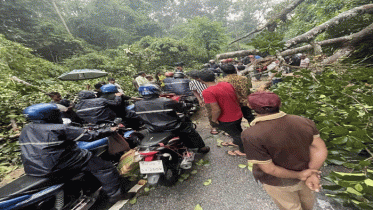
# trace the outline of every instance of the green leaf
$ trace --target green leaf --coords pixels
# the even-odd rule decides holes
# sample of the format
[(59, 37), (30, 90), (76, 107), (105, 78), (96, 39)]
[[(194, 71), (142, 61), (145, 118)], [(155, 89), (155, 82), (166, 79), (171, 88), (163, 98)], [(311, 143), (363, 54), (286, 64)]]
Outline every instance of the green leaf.
[(371, 161), (367, 160), (368, 161), (360, 161), (359, 164), (363, 166), (371, 166)]
[(331, 190), (334, 191), (344, 188), (342, 186), (336, 185), (323, 185), (322, 187), (327, 190)]
[(335, 176), (341, 179), (341, 180), (348, 181), (362, 181), (366, 179), (366, 177), (364, 173), (349, 173), (335, 172), (331, 172), (330, 174)]
[(179, 178), (178, 181), (179, 182), (183, 182), (185, 180), (183, 178)]
[(240, 164), (237, 166), (240, 168), (246, 168), (247, 166), (248, 165)]
[(213, 182), (211, 181), (213, 180), (209, 179), (202, 184), (205, 186), (207, 186), (211, 184)]
[(137, 198), (135, 197), (136, 198), (132, 198), (129, 202), (132, 206), (133, 205), (137, 202)]
[(195, 208), (193, 209), (196, 210), (203, 210), (203, 209), (200, 204), (197, 204)]
[(362, 194), (353, 188), (351, 187), (347, 187), (346, 192), (348, 192), (356, 195), (361, 196)]
[(253, 167), (253, 163), (249, 162), (248, 163), (248, 168), (252, 173)]
[(202, 159), (201, 159), (195, 164), (199, 166), (200, 166), (204, 164), (204, 160)]
[(365, 182), (364, 183), (368, 186), (373, 187), (373, 180), (371, 179), (367, 179), (363, 181)]
[(144, 192), (149, 192), (150, 190), (150, 188), (146, 187), (144, 188)]
[(360, 192), (363, 191), (364, 188), (363, 187), (361, 184), (356, 184), (354, 188), (358, 191)]
[(348, 139), (348, 137), (346, 136), (342, 136), (344, 137), (340, 137), (336, 138), (332, 141), (329, 143), (336, 144), (343, 144), (347, 143)]
[(192, 175), (197, 174), (198, 171), (197, 170), (193, 170), (192, 172), (191, 170), (191, 174), (194, 174)]

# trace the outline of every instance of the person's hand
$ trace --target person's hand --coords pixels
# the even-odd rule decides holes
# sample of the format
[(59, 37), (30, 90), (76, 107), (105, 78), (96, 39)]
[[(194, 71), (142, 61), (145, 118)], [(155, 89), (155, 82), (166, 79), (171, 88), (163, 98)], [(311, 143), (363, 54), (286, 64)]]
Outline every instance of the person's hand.
[(304, 170), (298, 173), (298, 179), (302, 180), (303, 181), (304, 181), (309, 177), (314, 174), (317, 175), (321, 173), (319, 170), (313, 169), (307, 169), (305, 170)]
[(114, 94), (116, 95), (114, 96), (122, 96), (123, 94), (119, 92)]
[(201, 107), (202, 107), (206, 104), (202, 101), (199, 101), (200, 108)]
[(320, 180), (320, 176), (315, 174), (312, 174), (311, 176), (306, 179), (305, 183), (309, 189), (310, 188), (312, 191), (319, 192), (321, 188)]
[(120, 128), (117, 126), (115, 127), (111, 127), (111, 129), (110, 127), (111, 131), (116, 131)]

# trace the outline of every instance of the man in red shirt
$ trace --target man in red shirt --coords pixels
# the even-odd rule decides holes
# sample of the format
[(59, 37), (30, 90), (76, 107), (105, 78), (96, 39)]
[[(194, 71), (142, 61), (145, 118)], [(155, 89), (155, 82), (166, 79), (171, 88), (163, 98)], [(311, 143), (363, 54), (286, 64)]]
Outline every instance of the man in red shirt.
[(213, 127), (217, 127), (222, 130), (229, 134), (233, 139), (234, 144), (238, 145), (239, 150), (233, 151), (229, 151), (229, 154), (232, 155), (245, 156), (243, 145), (241, 139), (241, 134), (242, 130), (241, 125), (242, 116), (243, 116), (235, 91), (234, 87), (230, 84), (226, 82), (221, 82), (219, 83), (215, 82), (215, 75), (213, 71), (207, 70), (202, 70), (198, 75), (200, 79), (208, 87), (202, 93), (207, 111), (208, 111), (209, 118)]

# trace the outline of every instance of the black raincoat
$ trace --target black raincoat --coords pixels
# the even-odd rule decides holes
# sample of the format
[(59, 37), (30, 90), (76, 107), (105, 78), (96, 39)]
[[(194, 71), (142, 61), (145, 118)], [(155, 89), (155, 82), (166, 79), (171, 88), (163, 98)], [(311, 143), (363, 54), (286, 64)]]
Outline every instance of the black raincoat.
[(113, 121), (117, 115), (109, 106), (120, 106), (122, 101), (120, 96), (115, 96), (114, 100), (110, 100), (103, 98), (95, 98), (94, 92), (88, 91), (81, 91), (79, 94), (80, 102), (75, 106), (77, 115), (87, 123), (96, 124), (100, 122)]
[(19, 142), (21, 149), (22, 159), (25, 171), (27, 175), (42, 177), (55, 175), (57, 176), (62, 175), (66, 172), (80, 169), (85, 166), (92, 156), (91, 152), (84, 149), (81, 149), (77, 146), (76, 141), (92, 141), (109, 135), (113, 132), (108, 128), (103, 129), (96, 131), (87, 131), (81, 128), (71, 126), (63, 124), (39, 123), (30, 123), (24, 127), (19, 138)]

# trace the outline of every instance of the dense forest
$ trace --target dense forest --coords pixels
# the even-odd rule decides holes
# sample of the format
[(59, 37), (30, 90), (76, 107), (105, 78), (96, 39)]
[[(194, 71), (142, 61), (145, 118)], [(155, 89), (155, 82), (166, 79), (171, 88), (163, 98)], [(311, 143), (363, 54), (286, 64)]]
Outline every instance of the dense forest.
[[(61, 81), (56, 78), (60, 75), (74, 69), (100, 69), (108, 72), (110, 77), (115, 77), (127, 95), (136, 95), (131, 82), (133, 76), (140, 71), (148, 73), (171, 71), (175, 62), (184, 62), (186, 71), (200, 69), (204, 63), (222, 53), (256, 49), (263, 56), (273, 55), (284, 56), (302, 52), (314, 55), (313, 68), (324, 71), (321, 75), (314, 75), (311, 69), (298, 72), (299, 77), (287, 78), (285, 82), (272, 90), (279, 94), (284, 101), (283, 106), (285, 112), (309, 117), (315, 121), (330, 150), (328, 164), (344, 165), (356, 174), (333, 173), (326, 179), (336, 184), (328, 188), (334, 192), (329, 195), (347, 204), (366, 209), (373, 209), (373, 173), (372, 169), (373, 147), (373, 93), (372, 89), (373, 79), (373, 41), (372, 37), (373, 8), (371, 0), (200, 0), (161, 0), (157, 1), (143, 0), (1, 0), (0, 8), (0, 116), (2, 120), (0, 124), (1, 153), (0, 174), (1, 178), (21, 165), (16, 140), (25, 121), (21, 113), (24, 108), (32, 104), (51, 101), (45, 92), (58, 91), (64, 97), (73, 100), (77, 92), (104, 79), (99, 79), (75, 82)], [(318, 60), (320, 54), (328, 58), (322, 61)], [(29, 84), (19, 83), (14, 77), (23, 80)], [(320, 27), (327, 22), (327, 27)]]

